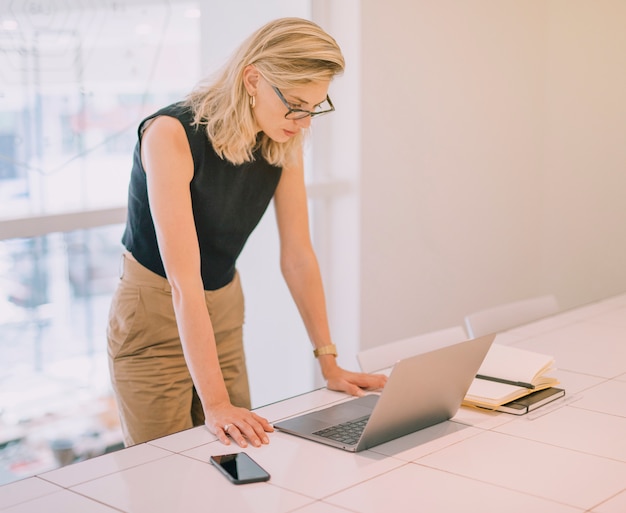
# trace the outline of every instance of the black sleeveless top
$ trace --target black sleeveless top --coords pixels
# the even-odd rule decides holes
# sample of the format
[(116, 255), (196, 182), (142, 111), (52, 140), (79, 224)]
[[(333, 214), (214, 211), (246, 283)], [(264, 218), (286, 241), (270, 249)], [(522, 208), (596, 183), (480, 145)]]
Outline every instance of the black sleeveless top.
[(138, 129), (139, 139), (135, 147), (129, 188), (127, 220), (122, 242), (140, 264), (162, 277), (166, 277), (156, 238), (155, 229), (148, 202), (146, 174), (141, 163), (140, 150), (141, 135), (146, 121), (164, 115), (178, 119), (185, 129), (194, 163), (194, 175), (190, 185), (193, 212), (200, 249), (201, 263), (201, 272), (205, 290), (215, 290), (228, 284), (234, 278), (236, 261), (252, 231), (257, 225), (271, 201), (281, 176), (282, 168), (268, 164), (259, 151), (255, 151), (253, 161), (239, 165), (235, 165), (219, 157), (214, 150), (203, 127), (192, 126), (192, 111), (179, 102), (162, 109), (143, 120)]

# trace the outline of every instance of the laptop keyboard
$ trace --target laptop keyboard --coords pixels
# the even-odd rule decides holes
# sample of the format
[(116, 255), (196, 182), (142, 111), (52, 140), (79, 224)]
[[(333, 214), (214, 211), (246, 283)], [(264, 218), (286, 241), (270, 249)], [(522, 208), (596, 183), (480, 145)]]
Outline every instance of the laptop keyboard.
[(369, 415), (352, 421), (343, 423), (323, 429), (313, 433), (316, 435), (349, 445), (356, 444), (362, 433), (369, 418)]

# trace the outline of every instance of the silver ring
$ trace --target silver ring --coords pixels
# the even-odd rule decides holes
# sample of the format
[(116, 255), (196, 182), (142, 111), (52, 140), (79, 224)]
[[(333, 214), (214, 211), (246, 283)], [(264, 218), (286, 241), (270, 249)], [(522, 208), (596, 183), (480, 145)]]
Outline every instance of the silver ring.
[(228, 431), (232, 425), (233, 424), (225, 424), (223, 428), (224, 432), (228, 432)]

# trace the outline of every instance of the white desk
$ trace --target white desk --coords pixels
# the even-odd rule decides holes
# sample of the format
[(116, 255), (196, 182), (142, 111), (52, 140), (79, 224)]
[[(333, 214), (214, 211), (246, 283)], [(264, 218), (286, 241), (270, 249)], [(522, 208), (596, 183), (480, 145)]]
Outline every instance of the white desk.
[[(425, 512), (624, 513), (626, 509), (626, 294), (500, 334), (496, 342), (553, 354), (560, 369), (558, 374), (568, 394), (565, 399), (522, 417), (462, 408), (452, 420), (354, 455), (278, 432), (271, 435), (271, 444), (259, 449), (250, 448), (246, 451), (273, 475), (268, 483), (234, 486), (208, 464), (209, 455), (228, 452), (205, 428), (197, 428), (0, 487), (0, 512), (91, 513), (264, 512), (333, 513)], [(320, 390), (259, 409), (260, 413), (273, 421), (346, 398), (342, 395), (326, 390)]]

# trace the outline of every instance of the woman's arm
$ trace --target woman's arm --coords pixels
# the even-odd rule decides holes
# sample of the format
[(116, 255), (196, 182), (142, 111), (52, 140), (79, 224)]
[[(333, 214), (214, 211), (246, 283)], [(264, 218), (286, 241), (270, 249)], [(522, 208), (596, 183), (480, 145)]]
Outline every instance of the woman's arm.
[[(275, 196), (275, 206), (280, 239), (281, 270), (307, 330), (310, 340), (316, 349), (332, 344), (327, 315), (325, 299), (320, 271), (310, 238), (307, 202), (302, 157), (301, 153), (294, 164), (284, 168)], [(334, 355), (320, 355), (318, 359), (329, 388), (349, 393), (353, 395), (363, 395), (363, 389), (374, 389), (383, 387), (387, 378), (382, 375), (372, 375), (347, 371), (338, 366)]]
[(183, 127), (178, 120), (167, 116), (162, 116), (153, 120), (143, 134), (141, 150), (142, 162), (147, 176), (148, 194), (161, 256), (172, 291), (173, 304), (185, 359), (205, 413), (206, 424), (224, 444), (230, 443), (223, 427), (227, 424), (235, 425), (228, 432), (238, 444), (245, 448), (247, 438), (254, 446), (269, 442), (265, 431), (273, 430), (266, 420), (243, 408), (236, 408), (230, 402), (219, 363), (213, 329), (205, 300), (200, 265), (200, 254), (191, 202), (190, 183), (193, 176), (193, 161), (187, 138)]

